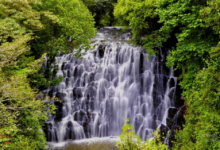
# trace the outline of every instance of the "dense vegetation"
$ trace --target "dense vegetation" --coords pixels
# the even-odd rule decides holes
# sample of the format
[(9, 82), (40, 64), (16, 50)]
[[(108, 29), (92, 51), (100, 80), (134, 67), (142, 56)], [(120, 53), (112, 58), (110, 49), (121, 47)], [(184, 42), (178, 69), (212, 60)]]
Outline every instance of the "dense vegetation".
[[(143, 46), (149, 54), (154, 54), (158, 52), (153, 49), (155, 45), (171, 49), (170, 54), (167, 60), (167, 66), (175, 66), (181, 73), (178, 78), (183, 91), (182, 96), (184, 97), (186, 108), (186, 112), (185, 116), (186, 122), (182, 129), (176, 132), (176, 141), (174, 149), (220, 149), (220, 126), (219, 122), (220, 118), (220, 44), (219, 40), (220, 22), (219, 12), (220, 6), (220, 0), (105, 0), (7, 0), (0, 0), (0, 148), (7, 149), (45, 149), (45, 144), (46, 140), (43, 132), (40, 131), (45, 120), (47, 120), (47, 109), (53, 111), (54, 107), (50, 105), (46, 105), (40, 100), (35, 99), (38, 90), (45, 90), (48, 86), (58, 84), (62, 79), (62, 77), (55, 77), (57, 68), (55, 61), (55, 56), (66, 53), (74, 49), (78, 49), (75, 53), (76, 58), (81, 56), (80, 49), (89, 47), (89, 39), (95, 36), (96, 27), (116, 25), (131, 27), (133, 36), (132, 42)], [(135, 147), (146, 147), (150, 145), (141, 145), (139, 140), (135, 145), (128, 136), (136, 136), (131, 132), (126, 131), (132, 127), (126, 124), (123, 133), (121, 137), (124, 145), (117, 144), (122, 149), (130, 144)], [(159, 143), (154, 141), (152, 144)], [(44, 61), (44, 67), (41, 66)]]
[[(56, 72), (56, 65), (51, 65), (55, 63), (55, 56), (70, 51), (70, 48), (89, 47), (89, 39), (95, 35), (94, 20), (90, 12), (82, 2), (77, 0), (0, 0), (0, 85), (0, 149), (11, 149), (15, 150), (26, 149), (46, 149), (46, 139), (41, 129), (44, 123), (47, 119), (47, 110), (49, 109), (53, 112), (55, 106), (49, 105), (45, 105), (43, 101), (35, 99), (37, 92), (37, 88), (42, 90), (51, 85), (57, 84), (61, 79), (54, 76)], [(42, 70), (41, 66), (43, 62), (46, 62), (46, 66)], [(79, 56), (79, 51), (75, 54)]]
[(95, 24), (96, 27), (98, 28), (106, 26), (111, 26), (115, 24), (115, 19), (113, 14), (114, 6), (114, 4), (118, 1), (116, 0), (82, 0), (84, 3), (88, 8), (94, 17), (96, 23)]
[(164, 46), (172, 48), (169, 56), (167, 60), (167, 66), (175, 66), (175, 69), (178, 69), (182, 71), (181, 75), (178, 78), (181, 86), (184, 91), (182, 94), (184, 98), (187, 109), (185, 116), (186, 122), (182, 130), (178, 131), (176, 135), (177, 140), (175, 144), (175, 149), (220, 149), (219, 133), (220, 133), (219, 119), (220, 115), (219, 109), (220, 105), (220, 80), (219, 76), (220, 62), (219, 58), (220, 54), (219, 47), (219, 18), (220, 0), (146, 0), (142, 1), (138, 0), (119, 0), (115, 8), (114, 13), (115, 17), (121, 19), (123, 25), (131, 26), (134, 37), (134, 43), (142, 44), (151, 55), (157, 52), (152, 49), (156, 45), (163, 47)]

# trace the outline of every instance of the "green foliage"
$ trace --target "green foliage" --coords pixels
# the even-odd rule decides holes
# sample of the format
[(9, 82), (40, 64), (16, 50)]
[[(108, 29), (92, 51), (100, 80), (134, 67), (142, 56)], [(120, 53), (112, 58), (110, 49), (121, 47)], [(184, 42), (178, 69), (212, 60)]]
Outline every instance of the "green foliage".
[(94, 17), (96, 24), (94, 25), (98, 28), (105, 26), (110, 26), (115, 25), (115, 19), (113, 14), (114, 4), (118, 1), (116, 0), (82, 0), (83, 2), (88, 8)]
[(160, 18), (159, 22), (164, 24), (160, 29), (166, 39), (170, 38), (170, 33), (175, 32), (175, 36), (177, 41), (175, 49), (171, 51), (170, 57), (168, 59), (167, 66), (176, 66), (176, 69), (181, 69), (181, 68), (185, 69), (185, 74), (182, 75), (183, 79), (181, 84), (184, 89), (188, 89), (191, 88), (191, 84), (194, 79), (197, 72), (199, 70), (206, 66), (204, 59), (207, 59), (211, 47), (215, 45), (218, 41), (219, 37), (215, 35), (215, 34), (210, 28), (202, 27), (201, 25), (203, 20), (200, 14), (200, 10), (204, 8), (206, 1), (194, 1), (190, 0), (184, 1), (175, 1), (163, 0), (159, 2), (158, 12)]
[[(17, 68), (12, 68), (15, 66), (10, 66), (4, 70), (19, 69), (23, 69), (31, 62), (35, 60), (40, 58), (45, 53), (47, 53), (47, 57), (46, 61), (47, 63), (46, 68), (43, 68), (38, 72), (29, 76), (30, 80), (34, 82), (31, 83), (32, 86), (42, 90), (46, 88), (51, 85), (55, 85), (59, 83), (62, 79), (60, 78), (56, 78), (56, 65), (51, 65), (55, 63), (55, 57), (59, 54), (64, 54), (68, 52), (71, 52), (73, 48), (84, 47), (89, 47), (89, 39), (95, 36), (96, 30), (94, 27), (95, 23), (93, 17), (89, 11), (86, 7), (81, 1), (77, 0), (40, 0), (42, 1), (34, 0), (23, 1), (21, 0), (0, 0), (1, 15), (0, 22), (0, 44), (6, 42), (11, 42), (28, 33), (34, 33), (35, 38), (31, 42), (31, 51), (24, 53), (17, 58), (18, 59)], [(70, 37), (72, 38), (70, 41)]]
[[(219, 138), (220, 128), (219, 123), (220, 115), (219, 111), (220, 105), (220, 77), (220, 72), (219, 70), (220, 66), (220, 62), (219, 58), (220, 54), (219, 43), (215, 45), (217, 47), (210, 47), (209, 55), (209, 59), (203, 59), (207, 67), (202, 69), (195, 75), (195, 79), (192, 83), (191, 89), (186, 90), (183, 94), (185, 96), (187, 107), (186, 123), (182, 131), (177, 134), (177, 140), (175, 148), (176, 149), (220, 149), (220, 136)], [(199, 11), (203, 21), (202, 26), (204, 28), (212, 28), (214, 33), (219, 33), (219, 17), (218, 13), (219, 5), (219, 0), (215, 1), (207, 1), (208, 6), (204, 7)]]
[(206, 62), (208, 67), (203, 69), (197, 74), (191, 90), (186, 91), (182, 94), (187, 98), (187, 114), (185, 118), (186, 119), (186, 123), (182, 131), (180, 131), (177, 135), (176, 149), (205, 149), (220, 149), (220, 135), (219, 137), (220, 130), (220, 126), (219, 122), (220, 118), (220, 111), (219, 113), (220, 105), (220, 70), (219, 72), (220, 65), (220, 61), (218, 58), (212, 57), (211, 60)]
[[(0, 45), (6, 42), (12, 42), (28, 33), (30, 33), (33, 37), (33, 33), (42, 30), (44, 27), (42, 23), (44, 21), (53, 22), (51, 23), (58, 22), (58, 18), (50, 12), (46, 11), (37, 11), (32, 8), (39, 6), (40, 5), (41, 5), (40, 1), (34, 0), (23, 1), (21, 0), (1, 0), (0, 3), (1, 12), (4, 13), (4, 16), (0, 18)], [(25, 69), (31, 63), (29, 62), (33, 62), (37, 59), (41, 58), (41, 57), (44, 53), (44, 52), (40, 54), (42, 55), (33, 54), (33, 52), (26, 50), (28, 51), (22, 51), (22, 54), (18, 52), (20, 51), (13, 53), (18, 57), (14, 57), (18, 60), (16, 63), (17, 65), (10, 64), (10, 66), (4, 66), (3, 71), (4, 69), (4, 73), (10, 75), (15, 72), (11, 71), (12, 70), (16, 70), (19, 72), (20, 69)], [(23, 43), (25, 42), (23, 41), (19, 41)], [(11, 57), (8, 54), (7, 57)], [(10, 43), (7, 44), (10, 45)]]
[(138, 39), (141, 34), (142, 36), (142, 32), (146, 32), (146, 28), (147, 29), (151, 30), (154, 29), (153, 25), (153, 19), (156, 17), (157, 13), (156, 14), (155, 9), (157, 6), (158, 0), (143, 0), (145, 1), (137, 0), (119, 0), (117, 4), (115, 6), (114, 13), (115, 17), (126, 22), (128, 22), (130, 23), (126, 25), (128, 25), (132, 28), (132, 32), (135, 39)]
[[(68, 51), (64, 49), (61, 47), (69, 46), (73, 46), (73, 47), (81, 45), (79, 44), (84, 44), (85, 46), (89, 46), (89, 39), (95, 36), (96, 30), (94, 27), (94, 20), (91, 14), (84, 4), (81, 1), (77, 0), (42, 0), (42, 4), (40, 8), (40, 10), (46, 10), (51, 12), (58, 17), (61, 23), (57, 26), (49, 26), (46, 32), (50, 36), (50, 41), (47, 41), (55, 47), (52, 48), (58, 47), (58, 48), (62, 53), (62, 50)], [(73, 38), (73, 40), (69, 42), (69, 37)], [(41, 32), (38, 33), (41, 34)], [(72, 44), (70, 45), (67, 44)]]
[[(54, 79), (57, 67), (56, 65), (52, 65), (55, 61), (55, 57), (56, 55), (72, 51), (72, 48), (85, 47), (89, 47), (89, 39), (95, 35), (94, 20), (91, 14), (82, 2), (77, 0), (73, 0), (69, 1), (65, 0), (54, 1), (36, 0), (0, 0), (0, 115), (0, 149), (29, 149), (46, 149), (46, 140), (44, 134), (40, 129), (42, 129), (45, 121), (47, 120), (47, 110), (50, 110), (52, 114), (55, 110), (55, 106), (48, 104), (46, 106), (43, 100), (35, 100), (37, 91), (33, 90), (30, 86), (30, 79), (33, 86), (42, 88), (43, 89), (51, 85), (57, 84), (63, 79), (59, 77)], [(47, 65), (45, 68), (41, 69), (41, 64), (46, 61)]]
[(39, 72), (29, 76), (32, 86), (36, 87), (41, 90), (42, 90), (52, 85), (56, 85), (62, 81), (62, 78), (57, 78), (56, 75), (57, 68), (55, 62), (55, 57), (60, 54), (64, 54), (68, 52), (72, 52), (73, 48), (85, 47), (89, 48), (89, 39), (95, 36), (96, 30), (94, 27), (95, 22), (90, 12), (82, 2), (78, 0), (41, 0), (42, 4), (33, 8), (37, 9), (36, 10), (45, 12), (49, 11), (52, 12), (51, 16), (57, 17), (57, 20), (49, 20), (42, 17), (41, 21), (44, 27), (45, 28), (34, 34), (39, 37), (34, 40), (31, 44), (31, 48), (32, 54), (25, 55), (27, 56), (25, 57), (34, 56), (38, 58), (42, 56), (42, 54), (47, 53), (46, 66), (39, 71)]
[(108, 26), (111, 22), (111, 15), (110, 17), (109, 12), (105, 12), (107, 13), (101, 18), (100, 23), (101, 24), (104, 26)]
[(118, 136), (120, 137), (120, 141), (117, 142), (117, 146), (119, 149), (120, 150), (168, 150), (168, 147), (160, 141), (160, 136), (156, 130), (153, 134), (154, 136), (154, 139), (150, 141), (147, 138), (146, 142), (141, 141), (140, 137), (135, 135), (135, 132), (133, 130), (133, 126), (128, 124), (129, 120), (130, 119), (126, 119), (126, 123), (123, 125), (122, 130), (122, 135)]
[(30, 88), (29, 83), (27, 79), (27, 75), (35, 72), (39, 69), (41, 64), (44, 60), (43, 57), (31, 63), (24, 69), (19, 70), (17, 69), (4, 71), (9, 66), (15, 66), (12, 68), (17, 68), (17, 58), (23, 53), (28, 51), (30, 49), (26, 43), (31, 40), (29, 33), (19, 38), (12, 42), (3, 43), (0, 47), (1, 64), (0, 65), (0, 115), (0, 134), (3, 135), (3, 139), (0, 140), (0, 147), (12, 149), (20, 149), (22, 148), (21, 144), (26, 141), (18, 141), (19, 137), (25, 136), (24, 139), (28, 141), (26, 144), (35, 149), (44, 149), (46, 140), (43, 133), (38, 130), (43, 127), (43, 121), (47, 120), (46, 112), (47, 108), (42, 101), (33, 99), (37, 93)]
[(218, 0), (208, 0), (207, 2), (207, 6), (200, 10), (200, 14), (202, 17), (205, 23), (203, 23), (203, 26), (206, 27), (212, 27), (218, 34), (220, 29), (219, 24), (220, 24), (219, 20), (220, 18), (219, 13), (220, 1)]
[[(143, 49), (147, 49), (148, 53), (152, 54), (156, 54), (155, 53), (152, 49), (158, 42), (161, 39), (158, 39), (158, 34), (157, 30), (160, 25), (157, 22), (158, 18), (158, 14), (156, 10), (159, 0), (143, 0), (145, 1), (139, 0), (119, 0), (117, 4), (115, 5), (114, 14), (117, 20), (119, 25), (126, 26), (130, 26), (132, 30), (133, 37), (132, 41), (134, 45), (139, 44), (144, 45)], [(152, 30), (156, 30), (150, 35), (148, 34), (152, 32)]]
[[(167, 60), (167, 67), (173, 66), (177, 69), (182, 70), (181, 74), (178, 78), (181, 86), (184, 90), (183, 94), (187, 108), (187, 112), (185, 117), (186, 123), (183, 130), (177, 133), (175, 149), (220, 149), (219, 136), (219, 106), (220, 95), (219, 86), (219, 78), (220, 76), (219, 71), (220, 65), (219, 61), (220, 51), (219, 35), (220, 27), (219, 16), (220, 0), (161, 0), (155, 5), (145, 5), (146, 1), (130, 0), (119, 0), (115, 8), (115, 13), (116, 17), (121, 19), (124, 24), (131, 26), (134, 37), (138, 37), (134, 41), (143, 45), (150, 55), (156, 53), (151, 50), (156, 44), (160, 47), (171, 48), (170, 54)], [(153, 25), (159, 27), (154, 29), (149, 27), (150, 22), (153, 22)], [(141, 33), (145, 34), (144, 40), (139, 40)], [(149, 19), (149, 17), (143, 18), (149, 13), (153, 17)], [(158, 17), (158, 22), (154, 22), (152, 21)], [(148, 33), (145, 32), (149, 29), (153, 30)]]
[[(18, 0), (0, 0), (0, 6), (1, 14), (5, 14), (0, 18), (0, 45), (5, 42), (10, 42), (20, 37), (28, 32), (31, 33), (34, 31), (39, 30), (43, 28), (43, 26), (39, 20), (40, 18), (41, 12), (37, 12), (31, 8), (36, 5), (40, 5), (40, 2), (36, 0), (31, 1), (31, 0), (26, 1)], [(44, 14), (43, 11), (42, 14)]]

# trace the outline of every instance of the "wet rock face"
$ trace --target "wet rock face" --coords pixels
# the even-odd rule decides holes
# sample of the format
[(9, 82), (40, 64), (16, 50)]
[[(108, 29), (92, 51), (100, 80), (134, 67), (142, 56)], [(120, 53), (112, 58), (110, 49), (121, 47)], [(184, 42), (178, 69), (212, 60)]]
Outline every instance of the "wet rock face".
[(182, 107), (184, 104), (184, 100), (182, 96), (181, 95), (182, 91), (183, 91), (180, 86), (181, 85), (177, 85), (176, 88), (176, 96), (174, 101), (175, 103), (175, 107), (178, 108)]
[(57, 134), (58, 133), (53, 131), (56, 130), (53, 126), (52, 123), (45, 123), (44, 133), (45, 131), (47, 141), (58, 141)]
[(63, 113), (62, 109), (65, 103), (64, 102), (62, 103), (57, 101), (55, 102), (54, 103), (54, 104), (56, 107), (55, 113), (56, 112), (54, 116), (54, 120), (57, 121), (61, 121), (63, 117)]
[(75, 98), (81, 98), (82, 96), (82, 92), (80, 88), (75, 87), (74, 89), (73, 87), (73, 98), (77, 99)]
[(36, 98), (37, 99), (45, 99), (46, 95), (45, 93), (41, 92), (40, 92)]
[(105, 47), (107, 46), (103, 45), (99, 45), (98, 49), (98, 53), (101, 58), (103, 58), (105, 51)]
[(177, 109), (175, 108), (174, 110), (173, 108), (168, 111), (170, 115), (167, 116), (169, 116), (166, 121), (167, 121), (167, 126), (169, 130), (169, 138), (167, 140), (167, 144), (169, 148), (173, 148), (174, 144), (173, 141), (174, 143), (176, 139), (175, 138), (175, 131), (183, 128), (183, 125), (185, 122), (184, 116), (186, 109), (184, 105), (183, 106)]
[(183, 124), (185, 124), (185, 120), (184, 115), (186, 111), (186, 107), (185, 106), (181, 106), (183, 107), (179, 108), (179, 114), (178, 112), (176, 119), (175, 117), (177, 126), (181, 127), (182, 128), (183, 128)]
[(162, 124), (159, 129), (161, 137), (160, 136), (162, 142), (163, 141), (164, 141), (167, 134), (169, 130), (169, 129), (166, 125)]
[(168, 118), (169, 118), (173, 119), (178, 110), (177, 108), (169, 108), (168, 111)]
[[(56, 58), (59, 69), (56, 76), (63, 76), (63, 80), (59, 85), (49, 88), (47, 94), (52, 97), (55, 96), (63, 100), (61, 103), (55, 101), (54, 104), (57, 108), (55, 115), (49, 114), (49, 119), (46, 123), (45, 131), (48, 141), (56, 142), (60, 142), (71, 139), (71, 140), (95, 137), (116, 136), (121, 135), (121, 128), (125, 122), (126, 117), (130, 117), (130, 123), (133, 124), (135, 132), (144, 140), (153, 137), (151, 133), (159, 127), (161, 128), (161, 134), (167, 134), (174, 121), (175, 115), (178, 111), (175, 100), (177, 99), (176, 92), (177, 80), (173, 73), (172, 67), (167, 69), (165, 63), (168, 52), (158, 48), (158, 54), (148, 59), (148, 54), (140, 47), (135, 47), (126, 43), (132, 35), (128, 32), (119, 33), (117, 28), (106, 28), (98, 30), (97, 37), (92, 40), (95, 48), (91, 50), (93, 53), (86, 53), (83, 59), (75, 59), (72, 54), (63, 55)], [(182, 120), (180, 118), (176, 120)]]

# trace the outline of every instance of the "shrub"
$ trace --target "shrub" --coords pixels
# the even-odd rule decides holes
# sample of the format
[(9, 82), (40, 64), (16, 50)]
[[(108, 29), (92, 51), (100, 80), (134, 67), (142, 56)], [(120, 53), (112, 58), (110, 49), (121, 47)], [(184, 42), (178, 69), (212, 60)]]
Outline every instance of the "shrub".
[(140, 139), (139, 135), (135, 135), (135, 132), (133, 130), (133, 126), (128, 124), (129, 120), (130, 119), (126, 119), (126, 123), (123, 125), (122, 130), (122, 135), (118, 136), (120, 137), (120, 141), (118, 141), (116, 145), (119, 149), (120, 150), (168, 150), (168, 148), (165, 144), (161, 142), (160, 137), (158, 130), (153, 133), (154, 139), (150, 141), (151, 140), (147, 139), (146, 142), (141, 141), (141, 137)]

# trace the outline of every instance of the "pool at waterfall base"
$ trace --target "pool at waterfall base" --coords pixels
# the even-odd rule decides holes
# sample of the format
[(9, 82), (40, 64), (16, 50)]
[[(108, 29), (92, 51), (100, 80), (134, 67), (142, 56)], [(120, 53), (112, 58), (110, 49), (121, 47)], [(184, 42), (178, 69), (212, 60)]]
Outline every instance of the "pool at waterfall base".
[(56, 143), (48, 142), (48, 150), (118, 150), (118, 148), (116, 146), (116, 141), (120, 140), (119, 139), (118, 137), (106, 137), (104, 138), (94, 138), (78, 140), (62, 142), (63, 143)]

